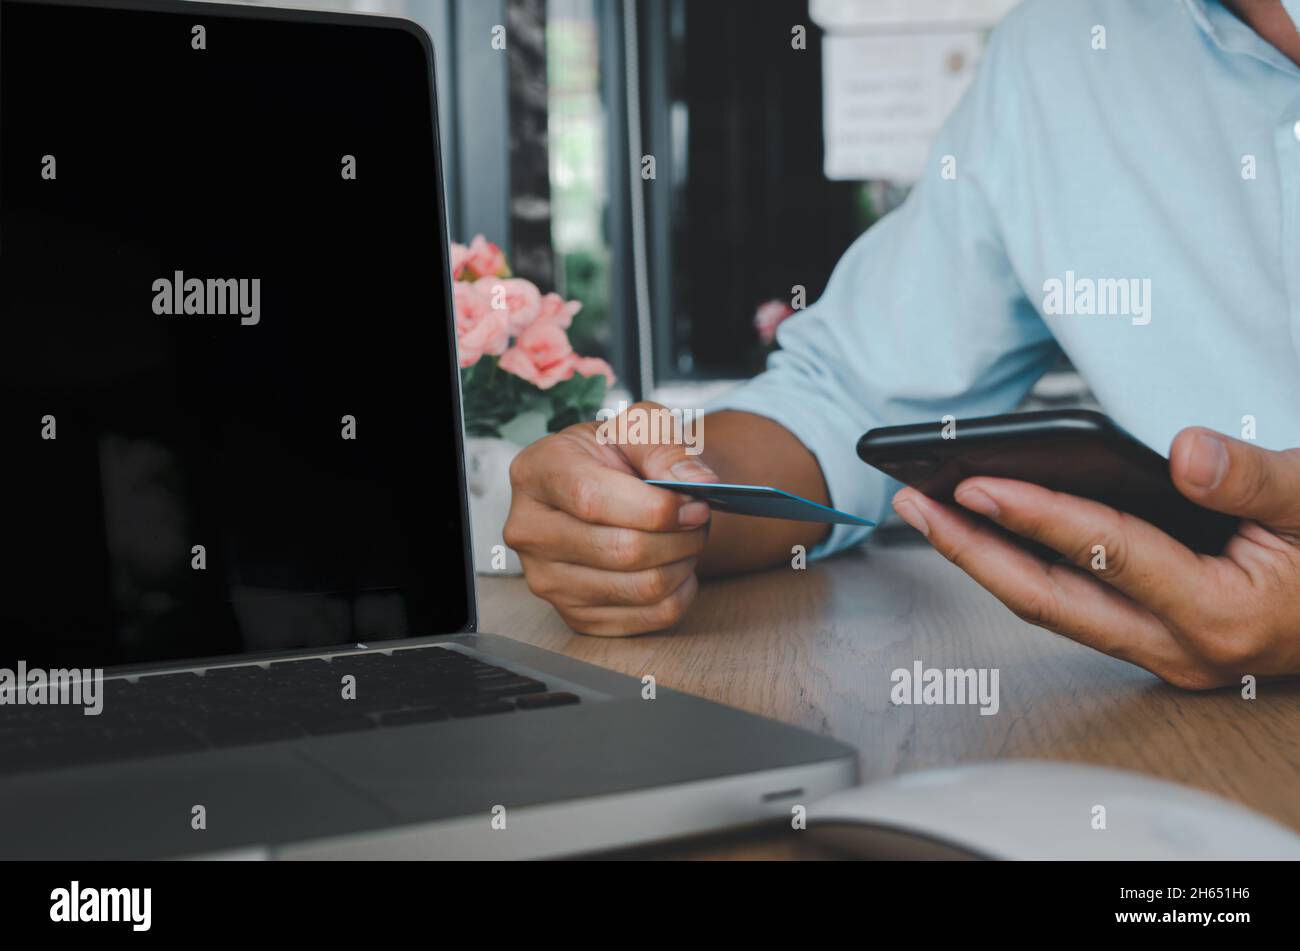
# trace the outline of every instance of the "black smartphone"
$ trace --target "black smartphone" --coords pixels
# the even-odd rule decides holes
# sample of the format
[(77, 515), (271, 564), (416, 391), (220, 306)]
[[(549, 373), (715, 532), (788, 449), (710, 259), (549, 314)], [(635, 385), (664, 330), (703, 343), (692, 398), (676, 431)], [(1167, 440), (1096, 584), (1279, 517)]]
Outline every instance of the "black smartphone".
[(869, 465), (939, 501), (951, 502), (958, 483), (972, 476), (990, 476), (1030, 482), (1057, 491), (1098, 501), (1147, 521), (1199, 553), (1218, 554), (1235, 531), (1239, 520), (1198, 506), (1179, 493), (1170, 478), (1168, 460), (1131, 436), (1102, 413), (1084, 410), (1021, 413), (964, 420), (873, 428), (858, 440), (857, 454)]

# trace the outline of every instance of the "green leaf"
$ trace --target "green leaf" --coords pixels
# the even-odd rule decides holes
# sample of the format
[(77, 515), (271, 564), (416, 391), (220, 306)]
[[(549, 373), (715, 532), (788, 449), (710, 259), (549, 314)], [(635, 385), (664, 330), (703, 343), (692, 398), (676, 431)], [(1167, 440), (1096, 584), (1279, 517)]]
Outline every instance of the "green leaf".
[(554, 433), (581, 422), (587, 421), (585, 417), (573, 408), (566, 408), (556, 413), (551, 419), (547, 426), (548, 432)]
[(466, 432), (472, 436), (499, 436), (521, 445), (526, 445), (548, 432), (554, 432), (577, 423), (591, 421), (602, 404), (607, 389), (604, 376), (585, 377), (577, 374), (545, 391), (511, 373), (501, 370), (495, 357), (484, 357), (475, 365), (462, 371), (462, 386)]
[(483, 425), (471, 425), (467, 420), (466, 427), (466, 436), (469, 438), (502, 438), (501, 433), (498, 429)]

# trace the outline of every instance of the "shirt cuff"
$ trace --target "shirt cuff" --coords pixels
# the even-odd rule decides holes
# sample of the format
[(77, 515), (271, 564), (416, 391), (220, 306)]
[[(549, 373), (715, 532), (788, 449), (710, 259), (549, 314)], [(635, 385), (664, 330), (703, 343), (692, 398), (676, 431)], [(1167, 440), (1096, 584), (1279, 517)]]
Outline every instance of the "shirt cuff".
[[(822, 403), (815, 406), (790, 394), (786, 388), (769, 383), (760, 376), (706, 406), (707, 413), (729, 410), (747, 412), (773, 420), (791, 432), (816, 457), (828, 487), (831, 507), (878, 522), (884, 518), (890, 480), (861, 461), (856, 454), (856, 442), (865, 430), (841, 409)], [(873, 529), (863, 526), (836, 524), (826, 539), (809, 553), (809, 559), (817, 559), (859, 544), (866, 540)]]

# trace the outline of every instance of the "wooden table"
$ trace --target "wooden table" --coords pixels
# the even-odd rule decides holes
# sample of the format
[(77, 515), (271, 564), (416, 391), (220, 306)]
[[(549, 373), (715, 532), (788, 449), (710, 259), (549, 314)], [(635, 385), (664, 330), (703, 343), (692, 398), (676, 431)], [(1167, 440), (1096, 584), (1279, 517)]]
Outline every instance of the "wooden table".
[[(1028, 758), (1083, 762), (1132, 769), (1221, 794), (1300, 830), (1300, 683), (1259, 684), (1256, 700), (1244, 700), (1236, 688), (1201, 695), (1176, 690), (1137, 668), (1021, 622), (969, 578), (912, 536), (895, 536), (798, 571), (790, 568), (705, 584), (686, 621), (670, 633), (616, 639), (577, 636), (518, 578), (479, 578), (482, 628), (632, 676), (655, 675), (659, 684), (834, 736), (858, 748), (863, 782), (903, 772), (980, 760)], [(1000, 712), (982, 717), (975, 706), (896, 706), (890, 702), (891, 672), (920, 660), (925, 667), (999, 668)], [(772, 832), (691, 843), (686, 848), (638, 850), (645, 857), (823, 857), (797, 835)]]

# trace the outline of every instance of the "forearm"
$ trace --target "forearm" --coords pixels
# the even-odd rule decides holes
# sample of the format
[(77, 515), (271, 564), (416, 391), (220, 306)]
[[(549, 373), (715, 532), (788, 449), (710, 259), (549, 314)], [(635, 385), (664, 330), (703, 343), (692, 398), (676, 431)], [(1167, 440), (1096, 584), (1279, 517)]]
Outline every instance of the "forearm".
[[(827, 506), (830, 502), (827, 487), (816, 458), (794, 435), (773, 420), (746, 412), (722, 411), (705, 416), (702, 459), (724, 482), (770, 485)], [(707, 577), (750, 571), (790, 561), (792, 547), (799, 544), (810, 550), (829, 535), (829, 526), (813, 523), (729, 515), (715, 511), (712, 515), (707, 544), (700, 561), (700, 572)]]

